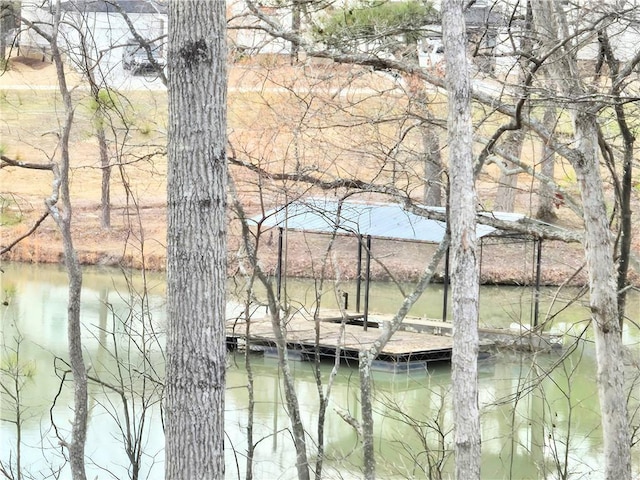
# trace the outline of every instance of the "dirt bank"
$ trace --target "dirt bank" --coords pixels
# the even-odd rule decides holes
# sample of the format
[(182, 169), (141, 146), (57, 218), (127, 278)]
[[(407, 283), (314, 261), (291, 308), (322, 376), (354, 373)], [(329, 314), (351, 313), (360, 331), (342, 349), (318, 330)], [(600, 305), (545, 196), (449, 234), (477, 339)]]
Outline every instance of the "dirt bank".
[[(82, 263), (91, 265), (144, 267), (153, 270), (163, 270), (165, 266), (165, 206), (148, 207), (141, 210), (139, 219), (126, 215), (124, 209), (115, 209), (114, 225), (108, 232), (100, 228), (98, 205), (74, 209), (74, 241)], [(334, 243), (332, 253), (327, 256), (328, 236), (290, 232), (286, 238), (286, 275), (302, 277), (324, 276), (354, 279), (357, 271), (357, 240), (353, 237), (340, 237)], [(481, 278), (484, 283), (525, 285), (534, 281), (535, 250), (533, 242), (493, 239), (484, 239), (481, 251)], [(372, 249), (375, 258), (371, 266), (372, 278), (389, 280), (392, 276), (401, 281), (416, 280), (427, 265), (435, 249), (435, 245), (374, 239)], [(581, 245), (546, 240), (543, 244), (541, 279), (543, 284), (556, 285), (566, 282), (576, 285), (586, 283), (587, 277), (583, 266), (583, 253)], [(53, 221), (48, 217), (37, 231), (14, 247), (2, 260), (7, 260), (36, 263), (57, 263), (62, 261), (62, 248), (60, 236)], [(245, 259), (237, 226), (232, 224), (229, 240), (229, 274), (235, 274), (249, 267)], [(261, 241), (260, 258), (262, 267), (271, 273), (276, 270), (278, 243), (277, 232), (265, 232)], [(2, 227), (2, 243), (5, 247), (10, 240), (24, 233), (33, 222), (35, 215), (12, 227)], [(636, 285), (640, 284), (636, 271), (631, 276)], [(442, 267), (437, 274), (442, 278)]]

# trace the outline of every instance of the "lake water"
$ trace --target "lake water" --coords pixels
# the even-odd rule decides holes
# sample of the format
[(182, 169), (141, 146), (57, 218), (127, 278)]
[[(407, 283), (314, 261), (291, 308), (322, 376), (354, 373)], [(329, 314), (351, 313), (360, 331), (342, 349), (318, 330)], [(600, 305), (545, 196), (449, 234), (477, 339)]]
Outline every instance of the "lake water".
[[(601, 478), (601, 442), (593, 347), (588, 338), (575, 344), (570, 338), (583, 330), (588, 314), (580, 302), (564, 310), (562, 306), (577, 290), (564, 290), (553, 304), (554, 289), (542, 290), (540, 312), (556, 314), (548, 329), (567, 333), (567, 347), (564, 352), (529, 354), (505, 352), (480, 360), (480, 400), (482, 407), (482, 478), (542, 479), (559, 477), (564, 471), (571, 478)], [(82, 312), (86, 361), (95, 380), (90, 386), (90, 414), (87, 450), (89, 478), (129, 478), (130, 463), (123, 447), (123, 433), (140, 434), (142, 447), (140, 477), (154, 479), (163, 477), (163, 439), (157, 379), (163, 379), (163, 352), (150, 334), (152, 329), (161, 336), (165, 324), (163, 276), (149, 275), (145, 291), (138, 271), (126, 282), (121, 271), (85, 269)], [(16, 364), (16, 338), (22, 336), (17, 363), (21, 369), (22, 438), (21, 447), (23, 470), (37, 478), (52, 478), (57, 470), (60, 478), (70, 478), (53, 424), (61, 436), (68, 435), (72, 391), (68, 383), (59, 388), (66, 355), (66, 274), (59, 267), (4, 264), (2, 276), (2, 385), (14, 392), (11, 376), (5, 371)], [(375, 371), (375, 422), (378, 478), (427, 478), (428, 467), (440, 462), (446, 479), (452, 473), (452, 420), (449, 365), (444, 363), (402, 373)], [(256, 395), (254, 411), (254, 479), (296, 479), (295, 460), (282, 401), (284, 394), (275, 358), (255, 354), (250, 356)], [(362, 457), (357, 435), (338, 413), (360, 416), (357, 368), (341, 366), (333, 385), (325, 428), (325, 478), (361, 478)], [(226, 426), (227, 478), (244, 478), (248, 400), (245, 357), (238, 353), (229, 356), (226, 403)], [(532, 292), (526, 288), (483, 287), (481, 295), (481, 321), (488, 326), (505, 326), (530, 319)], [(293, 362), (303, 420), (313, 445), (318, 417), (318, 394), (312, 363)], [(0, 408), (0, 460), (6, 464), (16, 459), (15, 403), (5, 390)], [(623, 336), (635, 361), (640, 357), (640, 299), (636, 292), (629, 300), (629, 313), (636, 325), (629, 321)], [(371, 310), (390, 314), (403, 296), (390, 284), (374, 283), (371, 293)], [(442, 311), (441, 286), (432, 286), (411, 314), (438, 318)], [(315, 297), (313, 281), (288, 281), (286, 288), (289, 297), (312, 308)], [(108, 387), (121, 386), (145, 396), (145, 403)], [(634, 473), (640, 475), (640, 446), (633, 451)], [(630, 408), (638, 409), (638, 387), (631, 387)], [(327, 287), (322, 306), (331, 306), (334, 291)], [(321, 365), (322, 379), (327, 380), (332, 364)], [(637, 365), (628, 364), (629, 377), (639, 374)], [(141, 362), (139, 350), (146, 351), (149, 362)], [(354, 293), (354, 284), (345, 284), (341, 289)], [(123, 398), (131, 415), (127, 425)], [(632, 424), (640, 425), (637, 412)]]

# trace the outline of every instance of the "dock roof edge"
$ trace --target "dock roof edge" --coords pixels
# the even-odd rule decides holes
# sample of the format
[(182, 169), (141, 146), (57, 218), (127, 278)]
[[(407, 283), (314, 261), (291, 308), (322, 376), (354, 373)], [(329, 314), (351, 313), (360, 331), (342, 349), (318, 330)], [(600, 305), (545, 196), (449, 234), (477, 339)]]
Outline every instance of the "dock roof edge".
[[(269, 210), (262, 214), (250, 217), (250, 223), (269, 228), (280, 227), (288, 230), (327, 234), (346, 234), (368, 236), (379, 238), (430, 243), (440, 243), (446, 232), (446, 222), (417, 214), (407, 210), (399, 203), (368, 203), (352, 201), (342, 201), (331, 199), (312, 197), (297, 200)], [(506, 212), (488, 212), (492, 217), (507, 221), (520, 221), (526, 217), (522, 214)], [(499, 234), (498, 229), (487, 225), (477, 224), (477, 238)], [(434, 217), (445, 217), (445, 207), (437, 207), (419, 206), (426, 213), (432, 213)]]

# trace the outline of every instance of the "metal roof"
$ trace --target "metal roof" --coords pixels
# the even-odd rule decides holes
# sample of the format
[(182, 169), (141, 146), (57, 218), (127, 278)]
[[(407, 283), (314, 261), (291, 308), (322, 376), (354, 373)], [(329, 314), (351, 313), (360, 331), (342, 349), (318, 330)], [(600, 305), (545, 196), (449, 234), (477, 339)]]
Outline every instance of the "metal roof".
[[(295, 201), (283, 206), (267, 211), (264, 216), (260, 215), (252, 217), (252, 221), (265, 227), (281, 227), (285, 229), (329, 234), (333, 233), (369, 235), (373, 237), (434, 243), (439, 243), (444, 236), (446, 229), (446, 222), (429, 219), (406, 210), (399, 204), (386, 203), (382, 204), (361, 203), (350, 201), (339, 202), (335, 200), (320, 198), (310, 198)], [(497, 231), (494, 227), (478, 224), (476, 227), (477, 239)], [(517, 220), (525, 217), (519, 214), (491, 212), (491, 215), (504, 220)], [(424, 207), (438, 213), (444, 213), (444, 207)]]

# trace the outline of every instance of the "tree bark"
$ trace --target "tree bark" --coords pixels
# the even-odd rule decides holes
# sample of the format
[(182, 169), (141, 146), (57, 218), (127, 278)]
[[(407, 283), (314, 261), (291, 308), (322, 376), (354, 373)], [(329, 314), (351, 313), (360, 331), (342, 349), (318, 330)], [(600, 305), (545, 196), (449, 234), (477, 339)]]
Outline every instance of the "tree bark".
[[(292, 11), (291, 26), (292, 32), (299, 36), (301, 27), (302, 5), (300, 0), (292, 0)], [(299, 44), (295, 42), (291, 42), (290, 62), (292, 66), (298, 62), (299, 58), (299, 54), (300, 48)]]
[(0, 1), (0, 69), (5, 69), (5, 62), (7, 61), (6, 54), (6, 39), (8, 31), (8, 27), (10, 20), (13, 16), (11, 4), (5, 1)]
[(624, 108), (620, 103), (616, 107), (618, 118), (618, 122), (623, 133), (624, 143), (624, 148), (622, 174), (620, 193), (620, 232), (619, 253), (617, 282), (618, 300), (618, 314), (621, 331), (624, 323), (627, 299), (628, 283), (628, 274), (631, 258), (631, 250), (633, 230), (632, 225), (632, 217), (633, 213), (631, 205), (631, 201), (633, 186), (633, 171), (635, 138), (631, 133), (626, 122), (624, 112)]
[[(514, 167), (508, 160), (501, 160), (507, 164), (505, 169), (501, 169), (501, 174), (498, 183), (494, 211), (510, 212), (514, 211), (517, 186), (518, 177), (517, 173), (513, 173)], [(521, 129), (507, 133), (505, 141), (504, 149), (511, 157), (520, 158), (524, 139), (524, 131)]]
[(361, 420), (363, 451), (364, 477), (367, 480), (374, 480), (376, 476), (376, 470), (375, 449), (373, 431), (374, 425), (373, 416), (371, 366), (375, 357), (373, 353), (369, 351), (361, 351), (359, 355), (360, 403), (361, 401)]
[[(631, 478), (630, 440), (624, 380), (623, 348), (618, 317), (616, 271), (613, 256), (613, 248), (600, 169), (598, 142), (597, 114), (603, 105), (594, 100), (582, 102), (578, 101), (589, 97), (589, 93), (580, 81), (577, 62), (572, 52), (560, 49), (551, 57), (552, 75), (557, 79), (559, 91), (566, 99), (573, 118), (576, 153), (569, 157), (577, 177), (583, 204), (583, 216), (585, 231), (584, 249), (589, 275), (591, 317), (596, 347), (597, 381), (603, 435), (605, 475), (606, 480)], [(560, 0), (534, 0), (534, 14), (537, 29), (544, 39), (543, 45), (550, 50), (555, 50), (566, 29), (567, 19)]]
[[(539, 185), (538, 197), (539, 201), (536, 214), (536, 218), (543, 221), (548, 222), (554, 221), (557, 217), (554, 207), (561, 200), (555, 197), (556, 193), (552, 187), (547, 182), (541, 181)], [(546, 142), (543, 147), (541, 166), (541, 172), (544, 177), (554, 180), (555, 175), (555, 153)], [(553, 131), (557, 118), (555, 110), (555, 106), (549, 106), (545, 108), (543, 122), (548, 131)]]
[(630, 441), (624, 378), (624, 363), (617, 300), (616, 277), (611, 236), (598, 157), (596, 117), (592, 114), (579, 112), (575, 117), (575, 129), (579, 148), (583, 155), (580, 161), (573, 163), (579, 181), (584, 210), (585, 238), (584, 244), (586, 260), (589, 271), (590, 307), (595, 340), (597, 363), (597, 377), (604, 445), (605, 479), (631, 479)]
[[(617, 243), (618, 255), (617, 286), (618, 296), (618, 315), (621, 331), (624, 324), (628, 285), (628, 273), (631, 259), (632, 233), (632, 213), (631, 201), (633, 186), (633, 169), (635, 137), (627, 120), (625, 109), (624, 95), (620, 84), (617, 80), (620, 74), (620, 63), (613, 50), (606, 30), (601, 30), (599, 37), (602, 47), (602, 51), (609, 67), (609, 75), (612, 81), (612, 89), (614, 106), (617, 122), (623, 142), (622, 178), (614, 178), (619, 205), (620, 215), (619, 239)], [(611, 170), (615, 173), (616, 167), (612, 161)]]
[[(102, 105), (98, 104), (97, 116), (96, 121), (97, 122), (96, 133), (98, 140), (100, 158), (101, 174), (101, 228), (108, 231), (111, 227), (110, 183), (111, 168), (105, 131), (103, 123), (106, 117), (102, 109)], [(99, 103), (99, 98), (96, 99)]]
[(455, 471), (457, 480), (480, 479), (480, 428), (478, 398), (477, 362), (479, 343), (477, 326), (478, 318), (479, 272), (476, 254), (476, 207), (477, 203), (473, 168), (471, 102), (466, 33), (462, 0), (444, 0), (442, 14), (446, 69), (446, 81), (448, 93), (448, 141), (449, 145), (450, 201), (449, 223), (451, 231), (453, 318), (453, 342), (452, 365), (453, 401), (455, 431), (454, 436)]
[(442, 202), (442, 182), (443, 170), (440, 149), (440, 143), (438, 134), (434, 131), (432, 126), (424, 126), (422, 132), (423, 144), (425, 153), (424, 171), (425, 179), (423, 204), (430, 206), (441, 206)]
[(226, 98), (227, 76), (226, 21), (225, 2), (173, 0), (169, 8), (169, 53), (168, 66), (169, 116), (168, 159), (167, 304), (168, 313), (165, 438), (166, 466), (165, 477), (169, 480), (186, 479), (210, 480), (224, 478), (224, 405), (226, 354), (225, 337), (226, 277), (226, 188), (227, 176), (226, 153)]

